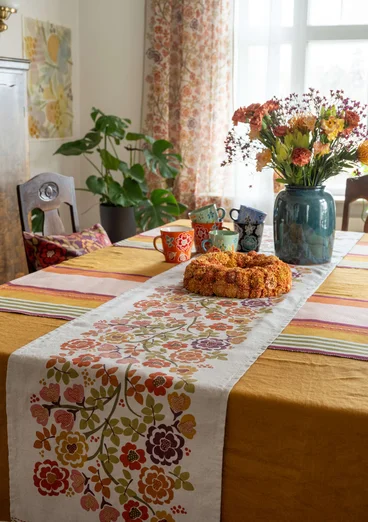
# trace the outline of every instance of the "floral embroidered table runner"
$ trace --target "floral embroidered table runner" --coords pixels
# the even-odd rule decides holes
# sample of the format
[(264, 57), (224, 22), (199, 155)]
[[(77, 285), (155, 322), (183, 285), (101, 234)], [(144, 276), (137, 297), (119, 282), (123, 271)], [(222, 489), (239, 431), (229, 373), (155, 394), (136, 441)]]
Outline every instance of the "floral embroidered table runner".
[(181, 285), (185, 266), (180, 265), (54, 331), (12, 354), (9, 360), (7, 380), (7, 398), (11, 507), (13, 520), (62, 522), (67, 520), (113, 522), (122, 519), (126, 522), (220, 521), (222, 455), (227, 401), (230, 389), (280, 333), (303, 304), (356, 242), (361, 234), (349, 234), (337, 242), (333, 264), (299, 269), (290, 293), (277, 299), (239, 300), (203, 297), (187, 293)]

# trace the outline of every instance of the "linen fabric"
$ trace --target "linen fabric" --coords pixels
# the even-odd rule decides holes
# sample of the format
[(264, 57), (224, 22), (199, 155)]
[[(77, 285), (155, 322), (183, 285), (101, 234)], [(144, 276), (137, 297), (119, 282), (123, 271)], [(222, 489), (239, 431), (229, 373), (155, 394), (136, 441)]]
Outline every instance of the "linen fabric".
[[(189, 295), (182, 289), (183, 266), (177, 267), (70, 323), (50, 334), (13, 353), (9, 361), (7, 381), (7, 408), (10, 458), (12, 517), (33, 521), (41, 512), (51, 522), (55, 512), (67, 519), (78, 513), (79, 520), (91, 520), (91, 505), (102, 520), (108, 515), (141, 518), (168, 516), (172, 513), (188, 514), (192, 521), (220, 520), (222, 456), (227, 398), (232, 387), (258, 358), (310, 295), (333, 269), (332, 264), (301, 271), (291, 292), (274, 301), (271, 308), (258, 305), (257, 300), (228, 300)], [(337, 243), (336, 263), (349, 251), (360, 235), (353, 234)], [(160, 484), (158, 495), (150, 485), (152, 480)], [(101, 487), (91, 490), (89, 484), (101, 483)]]
[(106, 232), (100, 224), (95, 225), (82, 231), (68, 235), (54, 235), (44, 236), (27, 232), (23, 232), (23, 236), (26, 253), (28, 260), (36, 270), (40, 270), (67, 260), (111, 245), (111, 242)]

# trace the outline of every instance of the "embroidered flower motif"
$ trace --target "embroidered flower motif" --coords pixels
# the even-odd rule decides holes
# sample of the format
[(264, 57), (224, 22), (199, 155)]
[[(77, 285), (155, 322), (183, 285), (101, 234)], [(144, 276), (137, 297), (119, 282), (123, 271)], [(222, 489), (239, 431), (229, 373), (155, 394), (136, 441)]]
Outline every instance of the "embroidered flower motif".
[(170, 365), (170, 363), (169, 362), (162, 359), (149, 359), (149, 360), (144, 362), (143, 365), (143, 366), (155, 368), (160, 368), (169, 367)]
[(152, 466), (151, 468), (145, 467), (141, 470), (138, 483), (138, 487), (139, 491), (142, 495), (144, 501), (148, 503), (158, 504), (161, 505), (165, 503), (170, 503), (174, 495), (174, 480), (170, 477), (166, 476), (163, 468), (156, 466)]
[(181, 351), (175, 352), (172, 356), (172, 360), (177, 361), (191, 363), (197, 363), (204, 362), (205, 358), (205, 356), (200, 352), (199, 352), (192, 350), (188, 350), (190, 351)]
[(190, 234), (186, 233), (181, 233), (176, 239), (176, 244), (179, 249), (180, 250), (185, 252), (186, 251), (190, 248), (192, 241), (192, 237)]
[(61, 463), (65, 465), (69, 465), (74, 468), (83, 467), (83, 466), (87, 459), (87, 453), (89, 448), (84, 435), (77, 432), (72, 432), (62, 431), (56, 438), (56, 443), (57, 445), (55, 449), (57, 456)]
[(84, 389), (83, 385), (75, 384), (74, 383), (73, 387), (69, 387), (65, 390), (64, 394), (64, 398), (69, 402), (74, 403), (82, 403), (84, 398)]
[(87, 494), (82, 496), (80, 500), (80, 503), (83, 509), (87, 511), (91, 511), (95, 512), (99, 508), (99, 504), (97, 500), (91, 493), (87, 493)]
[(100, 343), (93, 339), (92, 339), (86, 338), (88, 339), (75, 339), (62, 344), (61, 346), (61, 350), (69, 351), (69, 354), (72, 355), (76, 352), (82, 350), (90, 350), (94, 348), (100, 344)]
[(168, 465), (177, 464), (183, 457), (183, 453), (184, 439), (174, 431), (173, 427), (162, 424), (158, 426), (151, 426), (147, 432), (146, 448), (152, 460), (155, 464)]
[(162, 396), (166, 395), (166, 390), (172, 386), (173, 381), (173, 377), (165, 375), (165, 374), (158, 372), (153, 374), (150, 374), (149, 379), (145, 380), (145, 385), (149, 392), (157, 396)]
[(156, 511), (156, 513), (154, 517), (152, 517), (150, 522), (175, 522), (174, 518), (170, 514), (165, 511)]
[(198, 371), (196, 367), (191, 366), (187, 365), (182, 365), (180, 366), (171, 368), (169, 371), (176, 374), (180, 377), (189, 377), (191, 376)]
[(169, 350), (180, 350), (185, 348), (189, 345), (186, 343), (184, 343), (180, 341), (171, 341), (166, 343), (165, 344), (164, 342), (163, 347)]
[(31, 406), (30, 411), (31, 411), (32, 417), (36, 418), (36, 422), (42, 426), (46, 426), (48, 422), (49, 418), (49, 413), (47, 409), (42, 406), (38, 404), (36, 404)]
[(119, 344), (126, 342), (132, 339), (132, 336), (128, 334), (114, 331), (106, 334), (102, 337), (99, 339), (108, 343)]
[(180, 413), (186, 410), (190, 407), (191, 401), (190, 397), (182, 392), (180, 395), (176, 392), (172, 393), (168, 395), (168, 400), (171, 410), (175, 413)]
[(137, 445), (130, 443), (126, 443), (122, 448), (122, 453), (120, 457), (120, 460), (124, 466), (129, 468), (131, 470), (137, 470), (141, 469), (141, 465), (146, 462), (145, 454), (143, 449), (137, 449)]
[(76, 493), (82, 493), (85, 483), (85, 477), (78, 471), (74, 469), (73, 469), (71, 473), (72, 487)]
[(67, 469), (59, 467), (58, 463), (47, 459), (43, 462), (39, 462), (35, 465), (33, 478), (35, 486), (38, 488), (39, 493), (43, 496), (57, 496), (61, 494), (65, 494), (69, 486), (68, 478), (70, 473)]
[(178, 429), (185, 437), (189, 439), (193, 439), (194, 435), (196, 434), (196, 430), (194, 429), (196, 425), (196, 423), (195, 419), (193, 415), (189, 415), (187, 414), (182, 417), (178, 425)]
[(40, 392), (40, 396), (44, 401), (52, 403), (57, 403), (59, 399), (60, 395), (60, 386), (57, 384), (50, 383), (48, 387), (46, 386), (42, 388)]
[(229, 348), (230, 344), (226, 339), (208, 338), (204, 339), (196, 339), (192, 344), (193, 348), (207, 351), (214, 350), (224, 350)]
[[(116, 522), (118, 519), (120, 515), (119, 511), (114, 508), (111, 506), (105, 506), (102, 510), (99, 515), (99, 518), (100, 522)], [(135, 518), (135, 522), (140, 522), (140, 520), (146, 520), (144, 519)], [(129, 519), (127, 520), (130, 522)], [(124, 513), (123, 516), (124, 518)]]
[(56, 423), (61, 425), (61, 428), (67, 431), (71, 431), (73, 427), (74, 423), (74, 418), (73, 414), (65, 410), (57, 410), (54, 414), (55, 419)]
[(147, 507), (139, 503), (138, 501), (130, 500), (124, 506), (124, 510), (122, 516), (125, 522), (143, 522), (147, 520), (149, 516)]
[(91, 354), (83, 354), (73, 359), (72, 361), (74, 365), (78, 365), (80, 367), (86, 367), (90, 366), (91, 363), (95, 363), (99, 361), (101, 359), (99, 356), (95, 356)]

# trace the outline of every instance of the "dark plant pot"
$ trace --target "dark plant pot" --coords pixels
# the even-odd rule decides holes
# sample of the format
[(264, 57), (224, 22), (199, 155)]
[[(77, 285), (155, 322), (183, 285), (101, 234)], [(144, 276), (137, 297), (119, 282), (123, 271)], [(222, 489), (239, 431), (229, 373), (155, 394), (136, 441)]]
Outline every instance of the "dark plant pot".
[(336, 220), (335, 203), (331, 194), (325, 191), (323, 186), (312, 187), (286, 186), (285, 190), (279, 193), (275, 201), (274, 216), (274, 230), (275, 252), (278, 257), (287, 263), (299, 265), (308, 265), (321, 264), (330, 262), (333, 249)]
[(119, 241), (136, 235), (136, 223), (134, 211), (134, 207), (117, 207), (105, 205), (100, 205), (101, 223), (108, 235), (112, 243), (115, 243)]

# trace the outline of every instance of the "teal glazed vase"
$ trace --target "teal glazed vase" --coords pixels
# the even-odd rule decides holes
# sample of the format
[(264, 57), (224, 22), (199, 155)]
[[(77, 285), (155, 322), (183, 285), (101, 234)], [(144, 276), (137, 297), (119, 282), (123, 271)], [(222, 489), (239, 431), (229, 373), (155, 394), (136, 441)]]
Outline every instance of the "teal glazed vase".
[(278, 194), (275, 201), (274, 214), (274, 234), (275, 254), (284, 262), (297, 265), (309, 265), (322, 264), (330, 262), (333, 249), (336, 221), (335, 203), (331, 194), (325, 191), (325, 186), (307, 187), (286, 185), (285, 189)]

